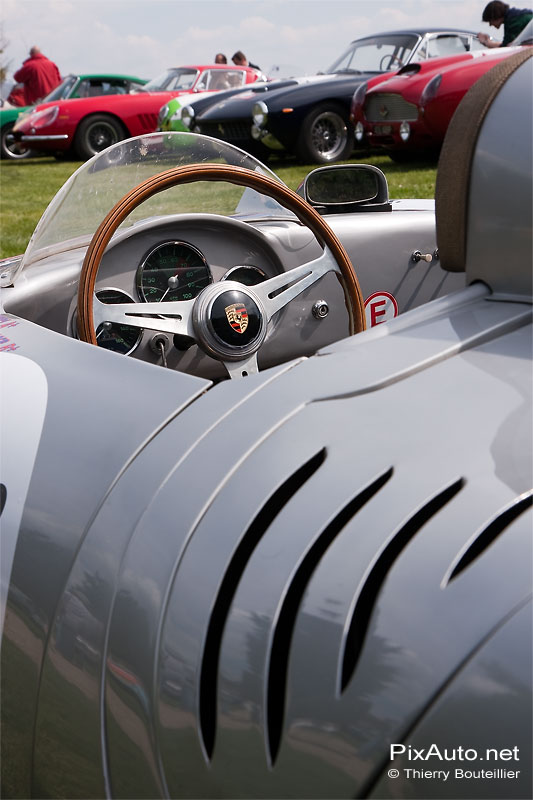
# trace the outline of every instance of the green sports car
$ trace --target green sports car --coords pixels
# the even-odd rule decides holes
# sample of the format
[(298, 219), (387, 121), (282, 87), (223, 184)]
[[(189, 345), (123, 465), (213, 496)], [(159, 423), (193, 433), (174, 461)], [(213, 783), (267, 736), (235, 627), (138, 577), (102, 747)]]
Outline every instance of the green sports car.
[[(99, 95), (127, 94), (144, 85), (147, 81), (138, 77), (118, 74), (68, 74), (55, 89), (39, 102), (46, 102), (63, 99), (82, 98)], [(29, 111), (31, 107), (16, 107), (9, 105), (0, 109), (0, 157), (8, 159), (22, 159), (32, 155), (32, 151), (21, 143), (10, 141), (9, 134), (20, 114)]]

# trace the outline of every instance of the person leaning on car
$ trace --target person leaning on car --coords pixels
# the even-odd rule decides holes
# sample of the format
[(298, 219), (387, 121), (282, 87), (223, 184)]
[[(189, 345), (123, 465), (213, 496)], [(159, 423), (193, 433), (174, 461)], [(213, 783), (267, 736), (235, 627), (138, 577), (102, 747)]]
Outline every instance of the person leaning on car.
[(61, 76), (56, 64), (43, 55), (39, 47), (33, 46), (30, 50), (29, 58), (24, 61), (22, 67), (12, 76), (17, 83), (22, 83), (24, 87), (24, 96), (26, 105), (30, 105), (42, 98), (54, 89), (61, 81)]
[(501, 43), (495, 40), (489, 35), (482, 32), (478, 34), (478, 38), (481, 43), (489, 48), (502, 47), (508, 46), (521, 32), (533, 17), (533, 11), (527, 8), (521, 9), (511, 7), (507, 4), (498, 0), (494, 0), (487, 4), (483, 12), (482, 21), (487, 22), (491, 26), (499, 29), (503, 23), (504, 29), (504, 36)]
[(235, 65), (249, 67), (256, 70), (260, 71), (260, 67), (248, 61), (246, 57), (242, 51), (236, 51), (232, 57), (232, 60)]

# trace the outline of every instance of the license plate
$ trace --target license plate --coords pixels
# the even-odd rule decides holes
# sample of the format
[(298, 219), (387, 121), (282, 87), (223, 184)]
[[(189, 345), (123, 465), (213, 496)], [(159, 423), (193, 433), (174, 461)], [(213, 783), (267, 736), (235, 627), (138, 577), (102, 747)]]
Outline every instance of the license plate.
[(377, 135), (390, 135), (392, 132), (392, 126), (390, 125), (375, 125), (374, 128), (374, 133)]

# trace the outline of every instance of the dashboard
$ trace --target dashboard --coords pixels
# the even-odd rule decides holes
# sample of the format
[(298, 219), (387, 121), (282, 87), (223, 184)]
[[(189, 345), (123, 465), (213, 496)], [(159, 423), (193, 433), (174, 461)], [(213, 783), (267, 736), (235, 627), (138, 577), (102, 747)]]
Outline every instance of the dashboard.
[[(194, 299), (208, 285), (228, 279), (251, 286), (317, 258), (323, 251), (309, 230), (292, 217), (247, 220), (204, 213), (152, 216), (116, 231), (101, 260), (94, 291), (103, 303), (145, 302)], [(413, 205), (413, 201), (396, 201), (392, 214), (332, 214), (328, 221), (345, 248), (356, 270), (365, 300), (385, 291), (393, 295), (401, 313), (464, 286), (464, 274), (444, 272), (438, 262), (413, 261), (413, 251), (432, 252), (435, 248), (433, 207)], [(273, 316), (257, 356), (260, 369), (310, 354), (350, 334), (344, 294), (336, 274), (328, 273)], [(5, 290), (4, 309), (32, 322), (76, 339), (77, 335), (77, 299), (79, 275), (89, 241), (79, 239), (60, 251), (51, 249), (38, 261), (28, 264), (16, 286)], [(104, 322), (97, 332), (97, 343), (102, 349), (211, 379), (227, 377), (226, 368), (205, 353), (192, 339), (146, 328)], [(330, 313), (318, 318), (314, 312), (323, 300)]]
[[(95, 285), (95, 294), (103, 303), (193, 301), (207, 285), (217, 281), (229, 280), (252, 286), (320, 255), (321, 249), (310, 232), (293, 220), (257, 226), (236, 219), (207, 214), (181, 215), (179, 219), (166, 217), (160, 221), (151, 219), (117, 232), (102, 258)], [(206, 356), (191, 338), (105, 321), (96, 328), (97, 343), (100, 347), (147, 361), (213, 378), (225, 375), (224, 367)], [(318, 342), (308, 327), (319, 327), (312, 313), (307, 292), (282, 311), (271, 321), (267, 338), (260, 360), (264, 366), (276, 363), (287, 350), (287, 336), (277, 341), (276, 332), (281, 318), (291, 331), (291, 351), (298, 338), (294, 331), (305, 327), (294, 355), (311, 354), (316, 346), (327, 342), (321, 336)], [(321, 334), (332, 328), (326, 338), (331, 341), (348, 333), (347, 323), (339, 330), (339, 319), (320, 324)], [(336, 276), (325, 276), (319, 283), (330, 283), (337, 302), (343, 303), (343, 293)], [(70, 302), (68, 335), (77, 336), (76, 297)], [(317, 297), (318, 288), (313, 286), (312, 295)]]

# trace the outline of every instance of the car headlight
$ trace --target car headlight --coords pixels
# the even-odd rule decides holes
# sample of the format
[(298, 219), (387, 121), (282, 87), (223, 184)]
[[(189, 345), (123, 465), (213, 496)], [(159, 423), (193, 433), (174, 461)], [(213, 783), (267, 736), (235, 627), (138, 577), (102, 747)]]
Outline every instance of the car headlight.
[(43, 128), (53, 123), (57, 118), (59, 111), (59, 106), (53, 106), (53, 107), (41, 110), (34, 113), (31, 116), (27, 121), (32, 128), (37, 129)]
[(167, 103), (160, 110), (158, 116), (157, 122), (160, 127), (161, 125), (168, 115), (169, 111), (169, 107)]
[(195, 116), (194, 110), (192, 106), (188, 105), (180, 109), (176, 112), (176, 116), (178, 113), (181, 115), (174, 118), (181, 120), (182, 124), (190, 130), (192, 130), (193, 125)]
[(361, 121), (358, 121), (355, 127), (355, 138), (357, 142), (361, 142), (363, 140), (364, 134), (364, 127)]
[(422, 92), (420, 100), (420, 105), (422, 108), (431, 100), (435, 97), (441, 84), (442, 80), (442, 73), (435, 76), (427, 83)]
[(268, 107), (264, 101), (259, 101), (254, 104), (252, 111), (252, 115), (253, 121), (256, 126), (260, 128), (265, 127), (266, 123), (268, 119)]
[(400, 124), (399, 131), (400, 138), (405, 142), (409, 139), (410, 135), (410, 127), (409, 123), (404, 121)]

